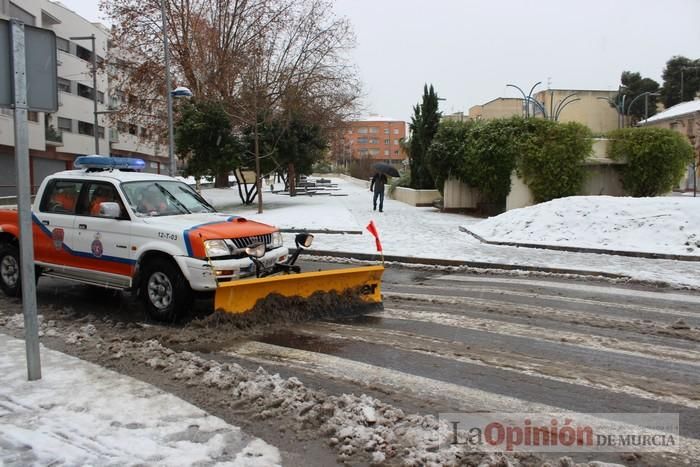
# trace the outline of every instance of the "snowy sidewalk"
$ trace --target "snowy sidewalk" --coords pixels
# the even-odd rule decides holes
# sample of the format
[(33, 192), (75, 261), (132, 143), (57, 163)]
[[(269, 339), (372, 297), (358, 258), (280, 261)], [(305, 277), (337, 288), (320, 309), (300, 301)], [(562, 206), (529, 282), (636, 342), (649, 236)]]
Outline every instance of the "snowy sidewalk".
[(0, 465), (111, 465), (116, 466), (140, 464), (179, 466), (183, 465), (269, 466), (280, 463), (280, 454), (276, 448), (259, 439), (248, 436), (239, 429), (174, 396), (145, 383), (64, 354), (42, 347), (43, 380), (27, 382), (24, 341), (0, 334), (0, 412)]
[[(219, 209), (286, 229), (335, 230), (363, 230), (363, 235), (317, 234), (312, 248), (319, 250), (375, 254), (373, 237), (364, 229), (370, 220), (374, 220), (380, 233), (385, 255), (419, 258), (433, 258), (527, 266), (581, 270), (626, 275), (638, 280), (665, 282), (680, 286), (700, 287), (700, 269), (697, 262), (626, 257), (611, 255), (542, 250), (484, 244), (461, 230), (460, 226), (471, 226), (484, 219), (464, 215), (442, 213), (431, 207), (419, 208), (386, 198), (383, 213), (372, 211), (372, 196), (368, 189), (343, 179), (332, 178), (345, 196), (300, 196), (292, 197), (264, 192), (264, 214), (257, 214), (256, 206), (242, 206), (235, 188), (205, 190), (202, 194)], [(293, 235), (285, 235), (285, 243), (293, 247)]]

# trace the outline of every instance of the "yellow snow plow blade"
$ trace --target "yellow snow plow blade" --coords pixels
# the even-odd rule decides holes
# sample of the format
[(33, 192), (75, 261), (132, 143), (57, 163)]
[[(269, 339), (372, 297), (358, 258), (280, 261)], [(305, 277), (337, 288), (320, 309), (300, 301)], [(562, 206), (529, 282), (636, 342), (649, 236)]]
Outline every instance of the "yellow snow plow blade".
[(219, 284), (215, 294), (215, 310), (229, 313), (240, 314), (252, 311), (260, 301), (272, 296), (280, 296), (286, 298), (305, 299), (318, 294), (352, 295), (360, 302), (368, 304), (376, 304), (381, 303), (381, 279), (384, 269), (381, 265), (330, 270), (238, 280)]

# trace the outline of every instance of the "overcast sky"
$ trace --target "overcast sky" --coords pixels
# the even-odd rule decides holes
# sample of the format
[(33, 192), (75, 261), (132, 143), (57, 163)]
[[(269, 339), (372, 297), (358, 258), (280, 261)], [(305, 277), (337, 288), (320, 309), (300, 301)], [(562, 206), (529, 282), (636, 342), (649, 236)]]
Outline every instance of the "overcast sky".
[[(700, 0), (334, 0), (337, 14), (347, 16), (354, 26), (358, 44), (353, 56), (363, 82), (365, 111), (408, 120), (412, 112), (412, 106), (420, 100), (424, 83), (432, 83), (440, 97), (447, 99), (440, 104), (443, 112), (467, 111), (469, 107), (500, 97), (518, 97), (519, 93), (505, 84), (512, 83), (528, 89), (539, 80), (543, 83), (540, 88), (587, 89), (617, 89), (622, 70), (637, 71), (660, 82), (664, 63), (673, 55), (700, 58)], [(100, 19), (95, 0), (61, 0), (63, 4), (90, 20)]]

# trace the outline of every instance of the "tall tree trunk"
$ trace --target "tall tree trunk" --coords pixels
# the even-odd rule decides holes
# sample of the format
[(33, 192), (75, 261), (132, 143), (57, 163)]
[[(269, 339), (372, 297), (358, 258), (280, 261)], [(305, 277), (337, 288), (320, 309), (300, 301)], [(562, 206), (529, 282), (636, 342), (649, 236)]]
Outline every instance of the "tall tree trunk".
[(290, 196), (296, 196), (296, 179), (295, 168), (293, 163), (289, 163), (288, 166), (288, 178), (289, 190)]
[(216, 175), (215, 180), (215, 188), (228, 188), (229, 184), (229, 182), (228, 175), (229, 177), (228, 171), (222, 171)]

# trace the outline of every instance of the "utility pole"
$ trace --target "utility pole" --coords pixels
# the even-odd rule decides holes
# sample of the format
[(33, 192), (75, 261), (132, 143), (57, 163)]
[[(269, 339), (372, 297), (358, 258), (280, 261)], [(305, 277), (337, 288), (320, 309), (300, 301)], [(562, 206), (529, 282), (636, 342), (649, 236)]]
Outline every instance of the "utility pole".
[(172, 97), (171, 82), (169, 49), (167, 33), (167, 26), (165, 4), (165, 0), (161, 0), (161, 11), (164, 57), (165, 76), (166, 86), (167, 113), (168, 125), (168, 146), (169, 168), (169, 175), (173, 177), (176, 175), (176, 163), (174, 155), (174, 137), (173, 120)]

